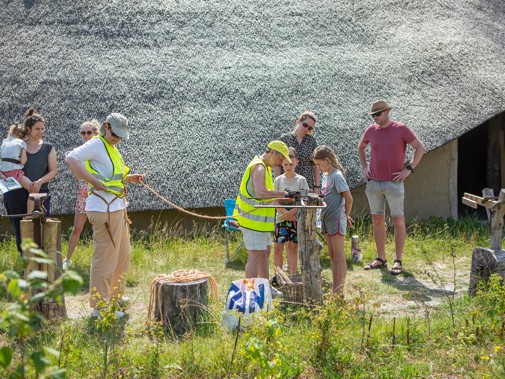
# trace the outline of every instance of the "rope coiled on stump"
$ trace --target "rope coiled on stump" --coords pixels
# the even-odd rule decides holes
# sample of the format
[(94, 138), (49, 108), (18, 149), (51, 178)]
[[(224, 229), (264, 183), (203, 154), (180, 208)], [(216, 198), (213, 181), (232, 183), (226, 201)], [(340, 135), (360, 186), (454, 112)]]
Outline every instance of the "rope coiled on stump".
[(161, 285), (157, 286), (162, 282), (175, 283), (186, 283), (203, 279), (207, 279), (210, 285), (212, 299), (217, 300), (218, 294), (218, 290), (216, 281), (210, 274), (196, 270), (181, 269), (173, 272), (170, 274), (158, 274), (151, 284), (149, 305), (148, 312), (148, 318), (146, 324), (149, 328), (151, 321), (155, 298), (158, 302), (158, 309), (160, 316), (161, 323), (163, 326), (164, 318), (161, 297)]

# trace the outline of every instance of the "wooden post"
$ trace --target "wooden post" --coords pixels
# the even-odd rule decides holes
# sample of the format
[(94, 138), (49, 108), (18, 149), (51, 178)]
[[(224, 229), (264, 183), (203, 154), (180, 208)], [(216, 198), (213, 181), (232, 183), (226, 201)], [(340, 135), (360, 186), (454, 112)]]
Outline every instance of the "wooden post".
[[(38, 270), (47, 272), (47, 282), (54, 283), (61, 275), (62, 265), (61, 242), (61, 221), (54, 219), (47, 219), (45, 223), (39, 222), (35, 223), (30, 219), (26, 219), (20, 221), (21, 235), (23, 239), (28, 238), (35, 241), (36, 237), (41, 238), (40, 248), (55, 261), (58, 267), (52, 265), (40, 264), (29, 260), (25, 273), (25, 278), (34, 270)], [(42, 313), (47, 320), (52, 320), (56, 318), (62, 318), (66, 317), (66, 310), (64, 296), (62, 295), (62, 303), (61, 305), (53, 301), (45, 300), (35, 305), (35, 309)], [(24, 257), (29, 258), (30, 251), (23, 253), (29, 255)]]
[(207, 308), (208, 302), (209, 282), (206, 278), (187, 282), (171, 282), (167, 280), (161, 280), (156, 284), (155, 293), (155, 306), (154, 317), (173, 333), (177, 335), (181, 334), (190, 330), (194, 327), (204, 313)]
[[(493, 198), (494, 200), (494, 190), (491, 188), (485, 188), (482, 190), (482, 194), (483, 198)], [(490, 214), (489, 208), (485, 207), (487, 213), (488, 221), (490, 222), (491, 219)]]
[[(304, 288), (304, 293), (303, 297), (305, 302), (316, 304), (322, 304), (322, 286), (321, 275), (320, 252), (322, 246), (317, 237), (316, 218), (316, 208), (300, 208), (298, 214), (298, 225), (297, 229), (298, 237), (298, 245), (303, 284)], [(319, 205), (320, 199), (314, 194), (310, 194), (306, 202), (307, 205)]]
[(476, 248), (473, 250), (470, 276), (469, 293), (470, 296), (475, 295), (479, 281), (483, 280), (487, 282), (491, 274), (497, 273), (503, 278), (505, 278), (505, 251), (502, 250), (503, 220), (505, 213), (505, 189), (501, 189), (498, 199), (495, 198), (493, 190), (487, 188), (483, 190), (483, 197), (479, 197), (471, 194), (465, 193), (463, 199), (463, 203), (475, 209), (480, 205), (485, 207), (488, 213), (490, 224), (490, 248)]
[(491, 245), (491, 249), (496, 250), (501, 250), (502, 246), (503, 223), (503, 219), (505, 212), (505, 203), (502, 202), (505, 200), (505, 189), (501, 189), (498, 201), (499, 205), (495, 208), (490, 210), (490, 226), (491, 230), (490, 233)]

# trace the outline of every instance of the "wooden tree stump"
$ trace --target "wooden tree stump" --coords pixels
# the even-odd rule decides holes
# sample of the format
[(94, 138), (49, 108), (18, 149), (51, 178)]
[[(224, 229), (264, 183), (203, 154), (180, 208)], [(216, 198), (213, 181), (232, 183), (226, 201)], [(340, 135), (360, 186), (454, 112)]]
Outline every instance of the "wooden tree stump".
[[(23, 239), (28, 238), (34, 241), (39, 237), (42, 241), (39, 247), (56, 262), (57, 266), (45, 264), (39, 264), (29, 260), (25, 271), (25, 278), (34, 270), (47, 272), (47, 281), (52, 284), (61, 276), (62, 268), (61, 237), (61, 222), (56, 219), (47, 219), (45, 223), (35, 223), (30, 219), (25, 219), (20, 221), (21, 235)], [(50, 300), (44, 300), (34, 305), (34, 309), (43, 314), (46, 319), (51, 320), (62, 318), (67, 316), (64, 295), (61, 295), (62, 305)], [(31, 258), (31, 251), (24, 251), (25, 258)], [(34, 228), (42, 228), (37, 232)], [(33, 294), (37, 293), (36, 289)]]
[[(303, 296), (304, 302), (315, 304), (322, 304), (322, 288), (320, 254), (322, 246), (317, 237), (316, 216), (316, 208), (300, 208), (298, 214), (298, 225), (297, 229), (298, 237), (298, 245), (303, 285), (304, 287)], [(320, 201), (316, 194), (311, 194), (315, 196), (307, 198), (306, 205), (318, 205)]]
[(476, 293), (479, 281), (483, 280), (487, 282), (492, 273), (497, 273), (505, 280), (505, 250), (495, 250), (487, 248), (480, 248), (480, 247), (473, 250), (470, 276), (469, 293), (470, 296), (474, 296)]
[(206, 311), (208, 303), (209, 285), (207, 278), (184, 283), (170, 282), (166, 280), (161, 280), (156, 284), (155, 293), (155, 301), (154, 316), (156, 320), (174, 333), (178, 335), (193, 329)]

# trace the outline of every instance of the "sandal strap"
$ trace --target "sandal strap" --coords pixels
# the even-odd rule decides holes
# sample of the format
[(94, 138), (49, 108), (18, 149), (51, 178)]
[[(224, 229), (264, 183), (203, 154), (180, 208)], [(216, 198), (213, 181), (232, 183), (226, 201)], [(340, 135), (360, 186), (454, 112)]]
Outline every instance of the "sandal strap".
[(402, 264), (402, 260), (398, 259), (396, 259), (395, 258), (394, 263), (400, 263), (401, 266)]
[(374, 259), (382, 263), (383, 265), (387, 263), (387, 260), (382, 259), (379, 257), (378, 257)]

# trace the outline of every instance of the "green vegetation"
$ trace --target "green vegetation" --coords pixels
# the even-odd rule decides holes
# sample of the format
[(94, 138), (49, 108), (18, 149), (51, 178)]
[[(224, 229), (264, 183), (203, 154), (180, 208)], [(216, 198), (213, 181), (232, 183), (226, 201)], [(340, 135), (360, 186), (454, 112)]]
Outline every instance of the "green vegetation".
[[(6, 270), (0, 274), (0, 285), (5, 294), (12, 300), (3, 310), (0, 317), (0, 328), (5, 332), (8, 342), (0, 348), (0, 365), (6, 373), (5, 378), (9, 372), (9, 378), (26, 378), (33, 372), (37, 376), (52, 378), (64, 378), (66, 369), (55, 366), (57, 364), (51, 361), (51, 357), (59, 358), (58, 352), (45, 344), (45, 340), (40, 338), (40, 329), (47, 321), (42, 314), (36, 311), (37, 304), (44, 300), (61, 306), (63, 302), (63, 292), (77, 293), (82, 282), (80, 278), (72, 272), (65, 273), (52, 283), (48, 283), (48, 272), (33, 270), (26, 278), (22, 278), (18, 273), (12, 270)], [(25, 243), (23, 249), (28, 259), (39, 264), (54, 264), (49, 256), (39, 249), (33, 244)]]
[[(232, 333), (221, 326), (221, 313), (230, 282), (242, 277), (246, 256), (245, 251), (225, 267), (223, 260), (223, 242), (219, 229), (194, 230), (189, 236), (177, 228), (154, 228), (150, 233), (134, 233), (132, 264), (127, 279), (127, 294), (131, 299), (126, 318), (116, 320), (112, 317), (116, 304), (105, 310), (104, 317), (95, 321), (89, 318), (87, 287), (92, 247), (89, 240), (82, 241), (74, 256), (74, 268), (85, 280), (80, 293), (65, 296), (69, 318), (62, 322), (45, 323), (43, 327), (33, 326), (34, 333), (23, 339), (23, 354), (18, 353), (19, 341), (3, 323), (0, 332), (0, 348), (9, 348), (13, 353), (10, 365), (0, 362), (0, 377), (16, 377), (14, 368), (22, 362), (22, 357), (32, 356), (44, 346), (54, 353), (44, 356), (47, 366), (65, 370), (68, 378), (419, 378), (435, 377), (466, 378), (505, 377), (505, 289), (496, 275), (480, 289), (476, 298), (466, 296), (472, 249), (478, 246), (489, 246), (487, 227), (470, 218), (455, 222), (436, 219), (424, 224), (409, 223), (403, 276), (394, 277), (386, 270), (363, 271), (360, 267), (375, 257), (370, 224), (359, 219), (353, 234), (360, 234), (365, 261), (354, 265), (349, 260), (345, 302), (330, 296), (330, 268), (326, 248), (322, 253), (324, 306), (309, 308), (276, 302), (273, 311), (256, 317), (252, 325), (239, 333)], [(210, 303), (208, 314), (195, 329), (177, 338), (158, 325), (146, 328), (151, 281), (160, 273), (167, 274), (179, 269), (196, 269), (210, 273), (218, 283), (219, 301)], [(13, 270), (19, 274), (24, 269), (11, 240), (0, 245), (0, 271)], [(6, 309), (15, 298), (3, 288), (0, 293), (0, 309)], [(392, 260), (393, 240), (388, 240), (388, 260)], [(34, 368), (27, 367), (26, 377), (35, 377)], [(350, 252), (350, 237), (345, 250)]]

